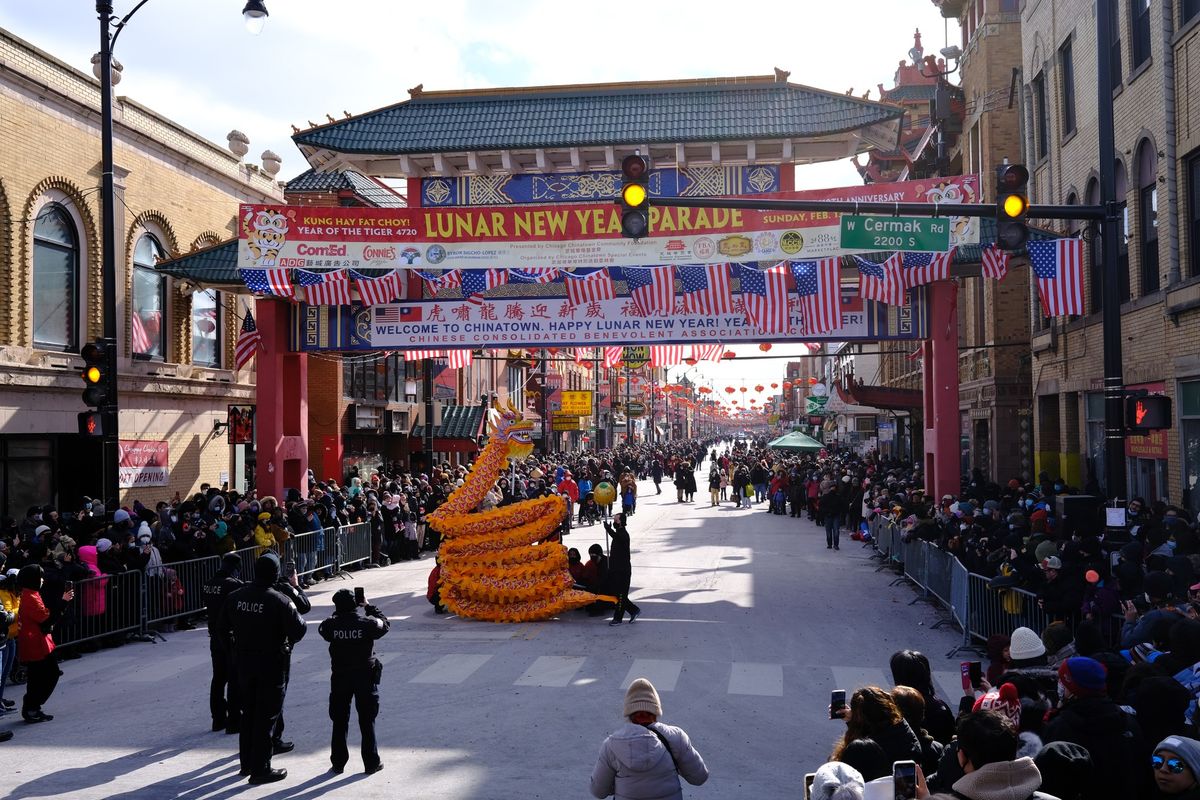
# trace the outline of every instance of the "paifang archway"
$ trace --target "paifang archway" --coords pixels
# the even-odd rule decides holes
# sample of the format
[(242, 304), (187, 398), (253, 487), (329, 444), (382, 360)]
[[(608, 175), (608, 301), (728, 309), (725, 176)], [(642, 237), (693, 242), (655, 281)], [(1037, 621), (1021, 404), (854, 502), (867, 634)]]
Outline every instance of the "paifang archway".
[[(901, 108), (786, 83), (785, 73), (767, 77), (466, 92), (416, 93), (405, 103), (297, 133), (293, 138), (314, 167), (322, 171), (353, 170), (382, 180), (405, 181), (410, 212), (468, 207), (506, 212), (530, 204), (568, 205), (610, 200), (618, 194), (620, 158), (637, 150), (654, 162), (651, 196), (789, 196), (794, 188), (793, 166), (848, 156), (876, 147), (894, 149), (900, 135)], [(267, 493), (301, 485), (307, 464), (305, 354), (321, 348), (348, 350), (378, 347), (480, 346), (485, 340), (438, 343), (439, 332), (423, 333), (408, 339), (376, 339), (374, 318), (352, 305), (316, 307), (263, 299), (256, 306), (264, 347), (258, 362), (260, 487)], [(829, 337), (785, 333), (769, 336), (746, 328), (744, 341), (907, 338), (925, 340), (926, 474), (932, 492), (957, 491), (957, 377), (954, 293), (951, 282), (939, 281), (914, 290), (912, 305), (896, 309), (863, 303), (851, 329)], [(378, 277), (399, 266), (406, 274), (404, 308), (419, 309), (424, 320), (438, 300), (456, 299), (455, 308), (465, 304), (459, 286), (430, 287), (413, 275), (418, 268), (436, 276), (450, 264), (450, 247), (426, 242), (424, 248), (398, 248), (390, 263), (346, 265), (366, 277)], [(616, 264), (617, 294), (612, 312), (619, 318), (628, 301), (620, 266), (707, 262), (718, 256), (732, 262), (774, 259), (780, 254), (756, 241), (731, 244), (727, 252), (705, 253), (680, 236), (690, 250), (686, 259), (674, 260), (668, 252)], [(484, 300), (512, 295), (517, 305), (567, 296), (562, 282), (516, 290), (511, 284), (484, 292)], [(560, 340), (558, 344), (648, 343), (631, 328), (610, 328), (588, 339)], [(466, 267), (523, 269), (538, 264), (524, 252), (513, 262), (491, 260)], [(336, 257), (293, 267), (334, 270)], [(550, 342), (516, 338), (491, 344), (543, 346)], [(791, 220), (779, 225), (774, 246), (800, 223)], [(739, 330), (726, 324), (714, 338), (735, 341)], [(697, 339), (679, 330), (655, 343)], [(809, 257), (792, 239), (787, 256)], [(859, 188), (865, 198), (880, 199), (877, 187)], [(852, 282), (845, 282), (848, 305), (856, 307)], [(810, 246), (819, 244), (820, 235), (804, 237)]]

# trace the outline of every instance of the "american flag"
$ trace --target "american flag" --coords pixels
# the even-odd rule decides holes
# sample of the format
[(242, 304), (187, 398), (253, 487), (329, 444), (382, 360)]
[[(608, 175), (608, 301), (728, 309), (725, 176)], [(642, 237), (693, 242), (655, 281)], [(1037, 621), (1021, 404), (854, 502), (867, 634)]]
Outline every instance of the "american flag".
[(295, 291), (291, 283), (287, 269), (257, 269), (245, 268), (239, 270), (240, 275), (248, 289), (255, 294), (270, 295), (294, 299)]
[(678, 266), (686, 313), (710, 316), (722, 313), (733, 313), (733, 303), (730, 286), (728, 265), (723, 263), (700, 266)]
[(791, 268), (799, 298), (805, 334), (827, 333), (842, 327), (842, 317), (840, 283), (840, 259), (835, 257), (811, 261), (791, 262)]
[(256, 326), (251, 312), (247, 308), (235, 347), (235, 368), (240, 370), (246, 366), (254, 356), (261, 345), (261, 335)]
[(510, 278), (519, 282), (541, 284), (550, 283), (559, 277), (560, 271), (556, 268), (540, 268), (510, 269), (509, 272)]
[(954, 257), (955, 247), (949, 251), (943, 252), (907, 252), (903, 254), (903, 263), (905, 270), (906, 285), (910, 287), (927, 284), (937, 280), (944, 280), (949, 278), (949, 269)]
[(673, 269), (670, 265), (646, 268), (628, 267), (624, 268), (624, 274), (634, 303), (643, 316), (671, 314), (674, 308), (674, 280)]
[(786, 277), (786, 262), (782, 262), (765, 270), (759, 270), (742, 265), (739, 272), (742, 299), (747, 320), (761, 333), (776, 334), (788, 332), (790, 326)]
[(981, 259), (982, 271), (983, 276), (1002, 281), (1007, 274), (1009, 266), (1009, 253), (993, 244), (983, 250)]
[(470, 366), (473, 362), (473, 350), (469, 349), (457, 349), (447, 351), (448, 367), (452, 369), (461, 369)]
[(680, 364), (683, 361), (684, 345), (652, 345), (650, 348), (650, 365), (653, 367), (668, 367)]
[(1026, 245), (1034, 275), (1036, 276), (1043, 310), (1047, 316), (1083, 314), (1083, 241), (1077, 238), (1030, 241)]
[(623, 347), (619, 346), (605, 346), (603, 354), (604, 361), (603, 364), (605, 368), (612, 368), (621, 362), (623, 355)]
[(333, 306), (350, 304), (349, 276), (346, 270), (339, 270), (327, 273), (318, 273), (297, 269), (296, 274), (298, 284), (305, 288), (307, 305), (318, 305)]
[(433, 350), (415, 349), (413, 350), (407, 350), (403, 352), (403, 357), (405, 361), (415, 361), (445, 357), (445, 350)]
[(403, 276), (397, 271), (393, 270), (389, 275), (376, 278), (368, 278), (357, 273), (352, 273), (363, 304), (368, 306), (388, 304), (395, 299), (404, 299), (404, 283)]
[(507, 283), (509, 278), (508, 269), (468, 269), (461, 272), (461, 287), (463, 298), (477, 303), (482, 301), (476, 296)]
[(131, 315), (131, 341), (133, 352), (141, 354), (151, 353), (153, 347), (140, 314), (135, 308)]
[(462, 280), (462, 276), (459, 270), (455, 269), (437, 276), (422, 274), (431, 294), (436, 294), (443, 290), (453, 287), (461, 286)]
[(899, 306), (904, 304), (907, 287), (902, 270), (900, 254), (892, 254), (884, 263), (875, 263), (858, 256), (854, 256), (860, 274), (859, 285), (859, 293), (862, 298)]
[(590, 359), (589, 351), (582, 348), (576, 348), (574, 351), (574, 360), (577, 365), (586, 364)]
[(692, 358), (698, 361), (704, 360), (721, 361), (724, 351), (724, 344), (716, 344), (692, 345)]
[(568, 301), (573, 306), (583, 305), (589, 302), (614, 299), (616, 297), (613, 283), (606, 268), (598, 268), (584, 276), (578, 277), (572, 274), (564, 274)]

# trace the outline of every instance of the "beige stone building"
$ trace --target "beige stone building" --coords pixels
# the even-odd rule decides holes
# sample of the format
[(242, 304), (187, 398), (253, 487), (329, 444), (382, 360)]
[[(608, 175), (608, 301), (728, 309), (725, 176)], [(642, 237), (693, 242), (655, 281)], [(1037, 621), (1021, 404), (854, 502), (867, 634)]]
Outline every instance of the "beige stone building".
[[(99, 81), (0, 29), (0, 234), (0, 510), (19, 517), (31, 503), (55, 503), (75, 509), (80, 496), (100, 493), (99, 440), (78, 434), (77, 414), (84, 410), (78, 350), (101, 332)], [(225, 421), (228, 404), (252, 402), (251, 373), (233, 371), (233, 348), (243, 311), (235, 297), (168, 278), (153, 269), (158, 258), (202, 248), (233, 236), (237, 202), (278, 202), (283, 194), (273, 177), (278, 159), (267, 155), (261, 168), (129, 99), (118, 96), (114, 103), (117, 257), (121, 440), (155, 443), (142, 452), (167, 461), (157, 469), (143, 470), (139, 487), (122, 489), (122, 501), (138, 498), (148, 503), (193, 491), (203, 482), (241, 484), (251, 455), (245, 446), (231, 446), (213, 422)], [(229, 145), (245, 153), (244, 140), (234, 138)]]
[[(1112, 2), (1113, 66), (1102, 102), (1112, 102), (1115, 120), (1117, 198), (1123, 227), (1115, 272), (1122, 297), (1122, 341), (1125, 384), (1174, 397), (1176, 427), (1152, 436), (1126, 440), (1128, 484), (1115, 492), (1184, 503), (1194, 511), (1200, 510), (1200, 106), (1200, 4), (1193, 2), (1155, 3), (1144, 0)], [(1096, 6), (1087, 0), (1044, 0), (1022, 3), (1023, 64), (1021, 73), (1025, 161), (1031, 166), (1033, 203), (1098, 203)], [(1105, 271), (1095, 237), (1086, 236), (1086, 315), (1045, 320), (1030, 297), (1038, 468), (1080, 486), (1104, 475), (1100, 289)], [(1063, 233), (1079, 230), (1075, 224), (1062, 226)]]

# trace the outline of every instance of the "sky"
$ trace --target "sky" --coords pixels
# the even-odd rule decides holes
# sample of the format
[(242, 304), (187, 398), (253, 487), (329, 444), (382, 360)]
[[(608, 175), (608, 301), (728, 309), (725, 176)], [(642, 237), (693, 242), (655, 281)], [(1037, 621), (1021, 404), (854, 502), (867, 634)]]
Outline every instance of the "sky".
[[(270, 16), (261, 34), (250, 36), (241, 19), (242, 0), (149, 0), (121, 34), (114, 53), (125, 69), (117, 91), (223, 146), (228, 132), (237, 128), (249, 137), (251, 163), (267, 148), (282, 157), (281, 179), (291, 178), (308, 167), (290, 140), (292, 124), (302, 129), (348, 112), (357, 114), (406, 100), (411, 86), (436, 90), (771, 74), (774, 67), (791, 71), (790, 82), (878, 98), (878, 83), (890, 88), (896, 67), (912, 45), (912, 32), (919, 27), (927, 55), (959, 40), (957, 22), (943, 20), (931, 0), (845, 0), (841, 2), (744, 0), (734, 5), (678, 0), (625, 4), (575, 0), (440, 0), (434, 4), (389, 0), (266, 0)], [(0, 26), (80, 70), (90, 72), (90, 57), (99, 50), (98, 24), (90, 0), (0, 0)], [(702, 366), (715, 384), (780, 382), (786, 359)], [(861, 184), (851, 163), (843, 161), (798, 168), (797, 189)], [(136, 0), (114, 0), (114, 13), (124, 15), (136, 5)], [(754, 344), (732, 350), (759, 355)], [(775, 351), (790, 353), (803, 348), (780, 346)]]

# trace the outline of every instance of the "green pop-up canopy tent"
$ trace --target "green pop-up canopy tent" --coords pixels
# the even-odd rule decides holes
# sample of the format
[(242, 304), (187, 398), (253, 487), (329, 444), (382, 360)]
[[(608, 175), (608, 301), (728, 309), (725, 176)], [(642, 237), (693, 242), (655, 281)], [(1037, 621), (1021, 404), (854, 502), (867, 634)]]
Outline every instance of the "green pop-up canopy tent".
[(784, 450), (804, 452), (816, 452), (824, 448), (824, 445), (812, 438), (798, 431), (795, 431), (784, 435), (768, 443), (768, 447)]

